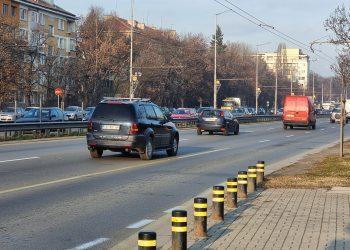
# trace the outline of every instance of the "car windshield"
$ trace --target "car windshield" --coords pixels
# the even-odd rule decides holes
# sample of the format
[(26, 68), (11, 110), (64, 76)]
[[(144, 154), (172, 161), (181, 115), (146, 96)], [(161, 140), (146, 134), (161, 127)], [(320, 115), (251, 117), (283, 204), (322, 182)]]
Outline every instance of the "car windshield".
[(2, 111), (4, 112), (11, 113), (15, 112), (15, 109), (13, 108), (6, 108)]
[(340, 113), (341, 111), (341, 109), (337, 108), (332, 111), (335, 113)]
[(175, 114), (188, 114), (189, 112), (190, 111), (186, 110), (180, 109), (182, 110), (177, 110), (176, 109)]
[(64, 110), (67, 111), (77, 111), (77, 108), (75, 107), (68, 107)]
[(96, 108), (93, 114), (93, 119), (108, 120), (128, 121), (133, 120), (132, 117), (132, 110), (131, 105), (125, 104), (118, 104), (100, 103)]
[[(39, 109), (31, 109), (31, 110), (27, 112), (24, 116), (24, 118), (39, 118)], [(46, 109), (42, 109), (42, 118), (49, 118), (50, 110)]]

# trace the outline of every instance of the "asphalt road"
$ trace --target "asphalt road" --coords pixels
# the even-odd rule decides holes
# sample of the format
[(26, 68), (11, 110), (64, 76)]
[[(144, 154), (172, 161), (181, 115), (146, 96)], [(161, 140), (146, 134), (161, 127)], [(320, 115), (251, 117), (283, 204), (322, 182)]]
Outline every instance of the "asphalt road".
[(319, 120), (317, 131), (298, 129), (284, 131), (280, 122), (245, 125), (241, 125), (241, 133), (237, 136), (207, 135), (197, 136), (194, 130), (181, 131), (180, 151), (177, 157), (167, 158), (164, 153), (157, 154), (156, 159), (148, 162), (142, 161), (137, 156), (123, 157), (115, 153), (106, 153), (102, 159), (90, 159), (84, 139), (67, 139), (56, 141), (0, 145), (0, 249), (83, 249), (96, 244), (98, 248), (107, 248), (135, 233), (145, 224), (160, 217), (167, 210), (180, 205), (202, 191), (236, 174), (238, 170), (243, 169), (259, 160), (264, 160), (269, 163), (274, 163), (308, 150), (336, 141), (339, 133), (339, 125), (329, 123), (327, 119)]

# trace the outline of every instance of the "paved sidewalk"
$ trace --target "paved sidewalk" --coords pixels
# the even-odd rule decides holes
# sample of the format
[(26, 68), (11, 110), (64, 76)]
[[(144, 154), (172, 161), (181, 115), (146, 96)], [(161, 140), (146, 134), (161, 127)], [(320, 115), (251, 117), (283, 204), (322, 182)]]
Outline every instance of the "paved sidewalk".
[(350, 213), (349, 205), (350, 193), (333, 191), (328, 191), (324, 189), (269, 189), (264, 191), (254, 200), (248, 203), (239, 209), (227, 213), (225, 217), (225, 222), (219, 223), (211, 227), (208, 232), (210, 237), (192, 242), (190, 249), (306, 249), (350, 249)]

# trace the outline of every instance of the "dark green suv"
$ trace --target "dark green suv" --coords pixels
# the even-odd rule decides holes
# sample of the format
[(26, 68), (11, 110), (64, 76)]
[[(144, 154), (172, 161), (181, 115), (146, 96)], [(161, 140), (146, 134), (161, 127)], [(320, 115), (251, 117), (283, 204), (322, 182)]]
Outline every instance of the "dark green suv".
[(108, 98), (99, 103), (92, 115), (88, 123), (87, 144), (92, 158), (101, 158), (104, 150), (109, 150), (115, 152), (121, 152), (128, 155), (131, 152), (138, 152), (141, 159), (146, 160), (152, 159), (154, 151), (162, 150), (166, 150), (168, 156), (173, 156), (177, 155), (179, 142), (179, 134), (174, 124), (167, 119), (159, 107), (147, 100), (141, 99), (126, 99)]

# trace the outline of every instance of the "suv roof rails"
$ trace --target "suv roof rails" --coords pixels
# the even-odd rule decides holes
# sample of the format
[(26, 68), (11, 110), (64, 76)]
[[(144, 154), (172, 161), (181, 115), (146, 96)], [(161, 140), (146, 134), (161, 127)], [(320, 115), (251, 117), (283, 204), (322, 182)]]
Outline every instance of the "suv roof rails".
[(112, 101), (129, 102), (151, 102), (151, 100), (146, 98), (125, 98), (109, 97), (104, 97), (101, 102)]

